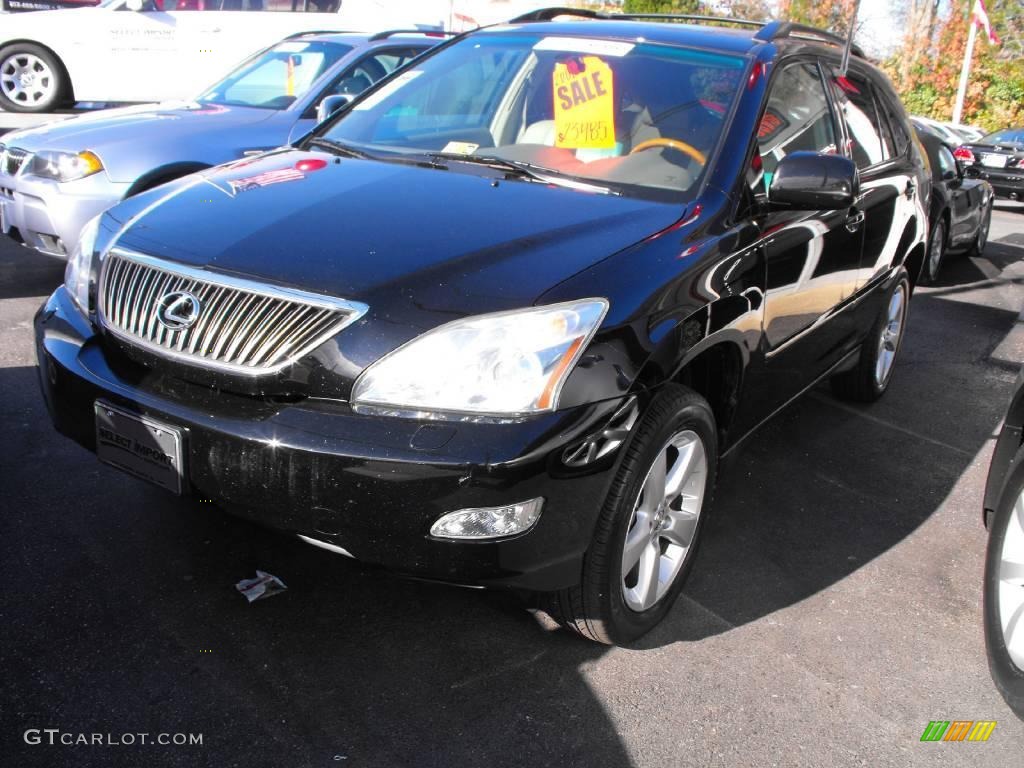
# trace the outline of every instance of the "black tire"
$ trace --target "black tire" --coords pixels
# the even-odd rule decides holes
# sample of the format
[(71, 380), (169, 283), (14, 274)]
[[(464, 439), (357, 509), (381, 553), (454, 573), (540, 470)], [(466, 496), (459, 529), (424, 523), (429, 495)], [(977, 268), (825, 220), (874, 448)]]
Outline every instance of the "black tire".
[[(44, 47), (26, 42), (19, 42), (0, 48), (0, 107), (7, 112), (35, 113), (52, 111), (72, 101), (70, 80), (62, 63), (57, 57)], [(48, 96), (30, 104), (21, 102), (16, 98), (12, 99), (3, 86), (3, 76), (12, 72), (11, 68), (17, 66), (18, 56), (32, 56), (43, 62), (49, 69), (53, 82)]]
[(944, 218), (940, 218), (938, 222), (934, 225), (929, 236), (929, 243), (924, 265), (921, 272), (921, 283), (928, 285), (936, 282), (944, 260), (947, 242), (947, 230)]
[[(905, 269), (900, 268), (897, 278), (886, 292), (884, 301), (878, 315), (869, 332), (861, 344), (855, 367), (850, 370), (834, 375), (830, 382), (834, 395), (841, 399), (858, 402), (873, 402), (879, 399), (887, 390), (893, 378), (896, 360), (904, 338), (910, 298), (910, 281)], [(880, 342), (883, 331), (889, 323), (889, 311), (892, 300), (897, 291), (902, 291), (902, 318), (898, 336), (894, 345), (892, 363), (880, 382), (875, 369), (882, 349)]]
[[(999, 567), (1002, 557), (1002, 550), (1012, 516), (1014, 504), (1024, 491), (1024, 447), (1016, 455), (1011, 473), (990, 523), (989, 537), (985, 564), (983, 593), (984, 603), (984, 630), (989, 668), (996, 686), (1009, 706), (1018, 716), (1024, 719), (1024, 670), (1016, 665), (1008, 652), (1002, 627), (998, 599), (999, 579)], [(1024, 563), (1024, 550), (1020, 554), (1020, 560)]]
[[(678, 596), (692, 567), (713, 493), (718, 458), (717, 434), (714, 416), (708, 402), (692, 390), (677, 384), (669, 384), (662, 389), (647, 408), (624, 448), (624, 455), (601, 512), (592, 541), (585, 555), (580, 584), (548, 596), (547, 611), (563, 626), (585, 638), (605, 644), (627, 643), (647, 633), (665, 617)], [(662, 597), (647, 610), (635, 611), (628, 606), (623, 595), (622, 557), (627, 533), (633, 518), (633, 511), (650, 469), (670, 438), (683, 430), (690, 430), (698, 435), (705, 449), (706, 471), (703, 495), (695, 530), (676, 577)]]
[(977, 235), (969, 253), (970, 257), (982, 257), (987, 244), (990, 228), (993, 205), (992, 201), (990, 200), (982, 214)]

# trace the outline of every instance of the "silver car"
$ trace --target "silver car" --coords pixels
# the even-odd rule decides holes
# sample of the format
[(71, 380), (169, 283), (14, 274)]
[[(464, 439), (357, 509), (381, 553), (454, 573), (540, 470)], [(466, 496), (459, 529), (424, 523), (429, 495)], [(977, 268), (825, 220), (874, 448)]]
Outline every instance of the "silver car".
[(0, 232), (44, 253), (65, 258), (85, 223), (121, 199), (194, 172), (286, 144), (305, 134), (321, 118), (441, 40), (445, 33), (400, 31), (375, 34), (339, 33), (307, 33), (290, 37), (254, 55), (192, 102), (149, 104), (106, 110), (0, 136)]

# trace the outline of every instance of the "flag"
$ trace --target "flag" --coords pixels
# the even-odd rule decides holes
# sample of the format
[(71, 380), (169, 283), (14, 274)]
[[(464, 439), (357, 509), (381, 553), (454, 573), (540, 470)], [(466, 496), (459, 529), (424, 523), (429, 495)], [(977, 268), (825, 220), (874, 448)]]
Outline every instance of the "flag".
[(998, 45), (1002, 42), (993, 31), (983, 0), (976, 0), (972, 12), (972, 23), (978, 24), (984, 29), (988, 43)]

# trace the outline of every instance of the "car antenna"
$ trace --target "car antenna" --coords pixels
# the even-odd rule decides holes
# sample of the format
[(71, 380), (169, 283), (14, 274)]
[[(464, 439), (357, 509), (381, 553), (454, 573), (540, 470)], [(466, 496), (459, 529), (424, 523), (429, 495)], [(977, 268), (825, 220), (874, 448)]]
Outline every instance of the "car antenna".
[(846, 42), (844, 48), (840, 70), (840, 76), (845, 77), (847, 73), (856, 25), (857, 16), (859, 10), (860, 0), (855, 0), (851, 18), (849, 24)]

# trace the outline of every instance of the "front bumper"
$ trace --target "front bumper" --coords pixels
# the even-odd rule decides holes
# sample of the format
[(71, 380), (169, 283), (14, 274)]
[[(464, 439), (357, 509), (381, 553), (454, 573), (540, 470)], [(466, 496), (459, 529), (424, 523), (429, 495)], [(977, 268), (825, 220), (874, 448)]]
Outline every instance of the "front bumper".
[[(186, 483), (197, 496), (213, 499), (238, 515), (348, 551), (353, 557), (422, 577), (466, 584), (552, 590), (578, 583), (583, 559), (618, 459), (616, 453), (583, 470), (567, 468), (561, 461), (565, 449), (602, 430), (622, 400), (580, 407), (515, 423), (450, 423), (358, 415), (344, 403), (306, 400), (295, 403), (272, 403), (254, 398), (214, 393), (208, 388), (175, 379), (173, 386), (156, 385), (144, 375), (125, 375), (62, 287), (57, 290), (35, 316), (35, 330), (41, 389), (56, 428), (89, 449), (95, 450), (93, 403), (98, 398), (183, 430)], [(465, 508), (501, 506), (538, 497), (545, 499), (541, 517), (531, 530), (508, 539), (472, 542), (435, 539), (429, 535), (430, 526), (443, 514)]]
[(8, 235), (45, 254), (66, 258), (77, 239), (83, 226), (91, 219), (122, 199), (131, 184), (111, 182), (103, 171), (73, 182), (63, 183), (27, 175), (23, 171), (13, 176), (0, 172), (0, 205), (2, 209), (0, 235)]

